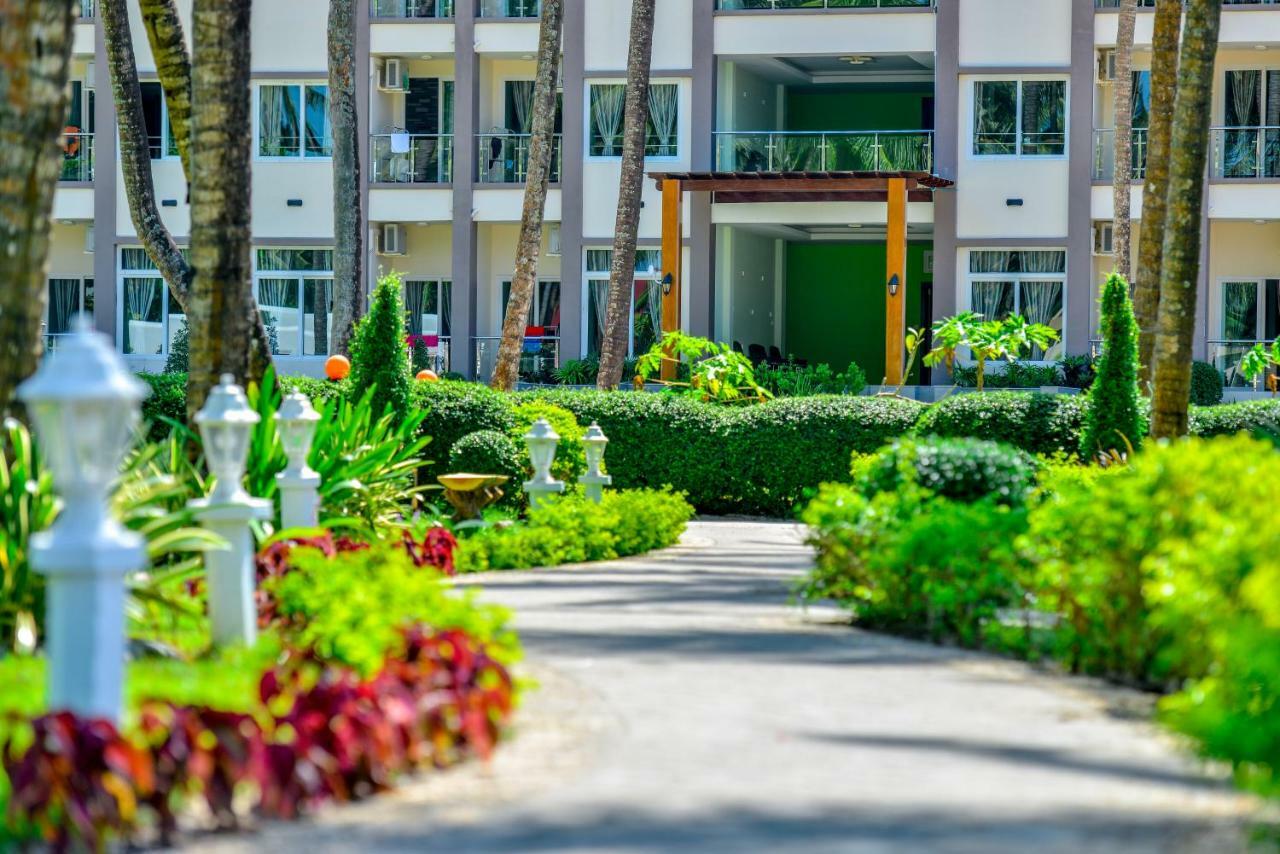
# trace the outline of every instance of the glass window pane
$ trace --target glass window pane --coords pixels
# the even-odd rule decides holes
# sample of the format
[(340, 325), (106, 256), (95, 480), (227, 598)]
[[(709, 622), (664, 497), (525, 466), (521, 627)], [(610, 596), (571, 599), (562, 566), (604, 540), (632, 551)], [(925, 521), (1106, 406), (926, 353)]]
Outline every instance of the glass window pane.
[(1065, 252), (1054, 250), (1049, 251), (1021, 251), (1016, 254), (1017, 270), (1026, 273), (1065, 273)]
[[(1064, 283), (1060, 281), (1022, 281), (1019, 291), (1019, 311), (1028, 322), (1047, 325), (1062, 333)], [(1034, 347), (1030, 351), (1029, 358), (1034, 360), (1055, 359), (1061, 355), (1062, 345), (1061, 338), (1047, 351)]]
[[(588, 272), (605, 273), (609, 273), (612, 259), (612, 250), (588, 249), (586, 255), (587, 257), (586, 268)], [(636, 256), (639, 258), (639, 251)]]
[(185, 332), (189, 337), (189, 331), (185, 314), (181, 312), (181, 308), (172, 301), (167, 315), (168, 325), (168, 338), (169, 350), (165, 352), (171, 352), (174, 346), (174, 342)]
[(661, 157), (675, 157), (678, 153), (677, 131), (678, 117), (678, 86), (674, 84), (655, 84), (650, 88), (649, 99), (649, 115), (646, 127), (646, 156)]
[(591, 132), (589, 155), (612, 157), (621, 155), (625, 87), (621, 84), (592, 84), (590, 90), (590, 105), (588, 118)]
[(656, 275), (660, 273), (662, 269), (661, 251), (652, 249), (638, 249), (636, 253), (636, 259), (634, 267), (636, 273), (642, 275), (652, 274)]
[(632, 317), (633, 337), (632, 355), (640, 355), (646, 353), (657, 340), (657, 333), (661, 326), (661, 299), (660, 284), (652, 278), (636, 278), (633, 282)]
[(1257, 334), (1258, 306), (1258, 290), (1257, 283), (1253, 281), (1223, 282), (1222, 291), (1222, 338), (1229, 340), (1254, 340)]
[(71, 332), (71, 319), (81, 311), (80, 300), (80, 280), (73, 278), (53, 278), (48, 281), (48, 289), (46, 334), (65, 334)]
[(314, 356), (328, 355), (332, 329), (332, 279), (305, 279), (303, 285), (303, 355)]
[(299, 340), (298, 280), (291, 278), (260, 278), (258, 282), (258, 302), (273, 354), (292, 355), (296, 353)]
[(608, 279), (599, 279), (588, 282), (587, 295), (588, 308), (587, 317), (587, 349), (588, 355), (599, 355), (607, 309)]
[(974, 106), (975, 116), (974, 153), (980, 155), (1011, 155), (1016, 153), (1017, 133), (1017, 81), (977, 81), (975, 85)]
[(256, 255), (258, 272), (331, 272), (333, 268), (333, 251), (326, 249), (258, 249)]
[(307, 86), (306, 91), (306, 156), (332, 157), (332, 135), (330, 122), (328, 90), (328, 86)]
[(148, 139), (150, 157), (156, 159), (163, 156), (163, 124), (164, 104), (161, 83), (153, 81), (139, 83), (144, 117), (144, 126)]
[(1013, 281), (976, 281), (972, 282), (971, 299), (972, 310), (980, 314), (986, 319), (1002, 319), (1010, 315), (1013, 310), (1014, 286)]
[(1132, 108), (1132, 128), (1145, 128), (1149, 126), (1150, 118), (1150, 70), (1141, 70), (1132, 72), (1133, 83)]
[(160, 354), (164, 352), (164, 333), (162, 321), (164, 282), (160, 277), (129, 277), (124, 280), (123, 295), (123, 310), (124, 326), (122, 334), (124, 354)]
[(1047, 156), (1064, 154), (1066, 141), (1065, 125), (1066, 121), (1066, 81), (1028, 81), (1023, 83), (1021, 128), (1022, 132), (1021, 153), (1026, 156)]
[(1014, 267), (1016, 252), (1004, 250), (975, 250), (970, 252), (970, 272), (979, 273), (1002, 273), (1011, 271)]
[(301, 129), (300, 112), (300, 87), (295, 85), (262, 85), (259, 90), (259, 155), (265, 157), (276, 157), (295, 156), (299, 155)]
[(545, 336), (554, 337), (559, 335), (560, 317), (560, 281), (544, 281), (538, 283), (538, 298), (535, 306), (534, 325), (543, 327)]

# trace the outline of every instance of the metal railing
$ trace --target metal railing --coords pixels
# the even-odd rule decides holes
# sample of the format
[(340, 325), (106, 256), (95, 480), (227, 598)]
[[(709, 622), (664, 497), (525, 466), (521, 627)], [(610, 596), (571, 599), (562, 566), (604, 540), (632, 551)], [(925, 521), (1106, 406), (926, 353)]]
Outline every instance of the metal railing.
[(63, 161), (59, 180), (71, 182), (91, 182), (94, 178), (94, 135), (90, 133), (68, 133), (63, 135), (62, 145), (63, 149)]
[[(554, 371), (559, 365), (559, 337), (545, 336), (541, 337), (525, 337), (518, 373), (521, 381), (533, 383), (549, 383), (554, 381)], [(475, 337), (475, 376), (478, 380), (486, 381), (492, 376), (501, 340), (501, 336)]]
[(479, 0), (477, 7), (477, 16), (481, 18), (512, 18), (519, 19), (538, 18), (541, 13), (541, 5), (540, 0)]
[(439, 374), (451, 370), (451, 336), (420, 336), (420, 339), (434, 338), (437, 343), (433, 345), (428, 344), (421, 340), (411, 340), (409, 344), (411, 361), (415, 371), (427, 367)]
[(1218, 339), (1206, 341), (1208, 361), (1221, 372), (1228, 387), (1266, 389), (1265, 378), (1260, 376), (1252, 383), (1247, 381), (1239, 368), (1243, 356), (1257, 344), (1262, 344), (1269, 349), (1271, 341), (1260, 341), (1237, 339)]
[(765, 172), (815, 171), (932, 171), (933, 132), (922, 130), (888, 131), (834, 131), (808, 132), (780, 131), (721, 131), (715, 133), (716, 167), (718, 171)]
[(454, 16), (454, 0), (371, 0), (371, 18), (402, 19), (448, 19)]
[(370, 175), (372, 183), (438, 184), (451, 182), (453, 177), (453, 136), (446, 135), (376, 134), (371, 137), (371, 162)]
[[(1222, 0), (1222, 6), (1275, 6), (1280, 5), (1280, 0)], [(1118, 9), (1121, 4), (1121, 0), (1095, 0), (1095, 8), (1102, 9)], [(1137, 4), (1139, 8), (1154, 8), (1157, 0), (1138, 0)], [(1186, 6), (1186, 0), (1183, 0), (1183, 5)]]
[[(526, 182), (531, 138), (530, 134), (500, 133), (477, 135), (477, 179), (479, 183), (520, 184)], [(560, 182), (562, 171), (562, 135), (556, 134), (553, 144), (550, 183)]]
[(1280, 179), (1280, 127), (1274, 126), (1259, 127), (1219, 127), (1211, 129), (1211, 177), (1222, 179)]
[(771, 11), (803, 9), (893, 8), (929, 8), (935, 5), (935, 0), (716, 0), (716, 10), (767, 10)]
[[(1111, 181), (1114, 176), (1114, 155), (1115, 133), (1114, 129), (1095, 129), (1094, 134), (1094, 152), (1093, 179)], [(1141, 181), (1145, 179), (1148, 138), (1148, 128), (1133, 128), (1132, 133), (1131, 164), (1132, 168), (1131, 175), (1132, 180)]]

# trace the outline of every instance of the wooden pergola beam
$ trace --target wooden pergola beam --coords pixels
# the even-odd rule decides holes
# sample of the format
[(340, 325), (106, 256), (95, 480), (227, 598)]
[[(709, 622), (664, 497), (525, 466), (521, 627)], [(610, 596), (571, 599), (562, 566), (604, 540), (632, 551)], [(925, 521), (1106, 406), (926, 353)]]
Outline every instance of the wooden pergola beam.
[[(682, 217), (684, 188), (679, 179), (666, 179), (662, 184), (662, 232), (661, 259), (663, 267), (662, 290), (662, 329), (663, 333), (679, 331), (680, 321), (683, 239)], [(675, 363), (664, 360), (661, 369), (661, 378), (667, 382), (676, 379)]]
[[(887, 191), (829, 191), (781, 192), (765, 190), (751, 189), (749, 190), (719, 191), (714, 194), (714, 203), (721, 204), (787, 202), (862, 202), (885, 203), (888, 198)], [(908, 190), (908, 202), (927, 202), (932, 201), (934, 191), (926, 189)]]
[(888, 180), (887, 194), (888, 198), (886, 245), (886, 326), (885, 347), (886, 359), (885, 384), (896, 386), (902, 384), (904, 380), (905, 338), (905, 307), (907, 284), (906, 258), (907, 250), (907, 221), (906, 212), (908, 192), (905, 179), (892, 178)]
[(918, 186), (915, 179), (890, 179), (870, 177), (798, 177), (752, 178), (744, 176), (680, 180), (685, 190), (696, 192), (704, 191), (719, 192), (746, 190), (772, 193), (779, 192), (878, 191), (884, 193), (886, 180), (899, 180), (908, 184), (908, 189), (914, 190)]

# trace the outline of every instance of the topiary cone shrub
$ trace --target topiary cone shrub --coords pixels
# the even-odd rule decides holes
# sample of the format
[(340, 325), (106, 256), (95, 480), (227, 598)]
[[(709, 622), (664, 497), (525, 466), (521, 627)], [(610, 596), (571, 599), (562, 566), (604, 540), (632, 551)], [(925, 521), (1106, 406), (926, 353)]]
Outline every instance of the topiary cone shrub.
[(1221, 402), (1224, 395), (1224, 381), (1223, 376), (1213, 364), (1201, 361), (1193, 361), (1192, 366), (1190, 396), (1191, 403), (1198, 406), (1212, 406)]
[(401, 296), (402, 276), (395, 272), (381, 277), (374, 292), (368, 314), (358, 322), (351, 343), (352, 366), (349, 379), (352, 399), (359, 399), (370, 387), (376, 387), (373, 399), (374, 413), (382, 413), (389, 407), (399, 422), (410, 409), (411, 384), (404, 328), (404, 309)]
[(1089, 405), (1085, 412), (1080, 448), (1082, 458), (1089, 460), (1112, 450), (1126, 451), (1127, 447), (1138, 448), (1147, 430), (1146, 415), (1138, 387), (1138, 330), (1129, 294), (1129, 286), (1123, 277), (1113, 273), (1105, 282), (1101, 299), (1101, 326), (1104, 348), (1096, 369), (1096, 378), (1088, 393)]

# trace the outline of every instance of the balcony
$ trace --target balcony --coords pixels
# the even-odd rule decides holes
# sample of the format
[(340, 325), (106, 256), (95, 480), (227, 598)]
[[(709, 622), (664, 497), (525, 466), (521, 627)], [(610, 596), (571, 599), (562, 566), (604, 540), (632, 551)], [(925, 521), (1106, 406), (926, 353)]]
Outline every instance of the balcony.
[(64, 155), (61, 171), (59, 181), (85, 183), (94, 181), (94, 135), (90, 133), (64, 133), (62, 144)]
[[(559, 365), (559, 336), (525, 336), (518, 372), (520, 382), (549, 384), (554, 382), (554, 373)], [(501, 336), (475, 337), (475, 378), (485, 381), (492, 376), (501, 342)]]
[(935, 5), (935, 0), (716, 0), (716, 9), (726, 11), (762, 10), (769, 11), (828, 9), (848, 10), (853, 9), (929, 8)]
[(453, 0), (371, 0), (371, 19), (448, 19), (454, 16)]
[(813, 132), (783, 131), (724, 131), (715, 133), (716, 171), (765, 172), (819, 171), (932, 171), (933, 132), (921, 130), (899, 131), (835, 131)]
[[(500, 133), (496, 134), (482, 134), (477, 136), (477, 182), (483, 184), (522, 184), (526, 182), (531, 138), (530, 134)], [(550, 178), (550, 183), (558, 183), (561, 178), (562, 156), (562, 136), (557, 134), (554, 139)]]
[(534, 19), (540, 16), (541, 8), (540, 0), (479, 0), (477, 12), (477, 17), (489, 19)]
[(408, 340), (411, 362), (416, 372), (428, 367), (439, 375), (451, 370), (450, 352), (451, 348), (451, 337), (446, 335), (415, 335), (409, 334)]
[[(1100, 129), (1094, 131), (1094, 151), (1093, 180), (1109, 182), (1114, 179), (1114, 148), (1115, 134), (1114, 129)], [(1132, 181), (1144, 181), (1147, 156), (1148, 134), (1147, 128), (1133, 128), (1132, 133)]]
[(377, 184), (385, 183), (400, 184), (446, 184), (451, 182), (453, 177), (453, 136), (447, 135), (376, 134), (371, 137), (371, 182)]
[(1220, 127), (1211, 129), (1211, 175), (1212, 179), (1235, 180), (1280, 180), (1280, 127), (1267, 126), (1263, 127)]
[(1268, 341), (1240, 340), (1227, 340), (1220, 339), (1206, 341), (1208, 361), (1222, 373), (1226, 387), (1265, 389), (1262, 376), (1253, 383), (1247, 382), (1239, 367), (1243, 356), (1258, 343), (1269, 349), (1272, 342)]

